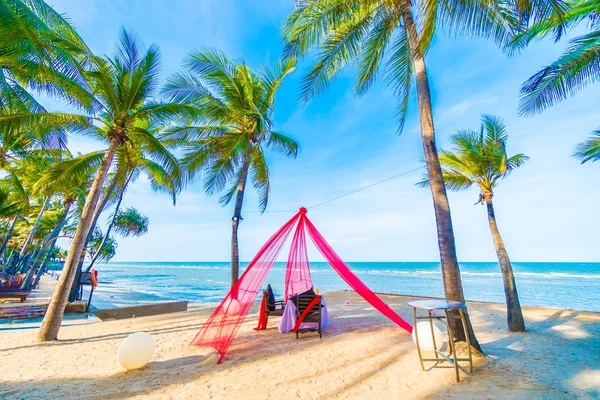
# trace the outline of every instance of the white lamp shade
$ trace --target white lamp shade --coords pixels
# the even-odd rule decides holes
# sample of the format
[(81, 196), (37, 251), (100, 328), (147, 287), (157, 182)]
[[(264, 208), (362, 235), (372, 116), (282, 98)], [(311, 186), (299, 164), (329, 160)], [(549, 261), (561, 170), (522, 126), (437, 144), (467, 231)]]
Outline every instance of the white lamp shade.
[[(415, 344), (417, 344), (416, 338), (416, 334), (418, 333), (419, 345), (422, 350), (427, 350), (431, 351), (435, 350), (434, 347), (434, 343), (431, 330), (430, 322), (426, 321), (422, 321), (417, 323), (413, 330), (412, 335), (412, 339)], [(444, 342), (444, 336), (440, 329), (433, 323), (433, 332), (435, 340), (435, 344), (438, 350), (442, 349)]]
[(122, 367), (128, 370), (137, 369), (143, 367), (152, 359), (156, 346), (154, 338), (149, 334), (145, 332), (138, 332), (127, 336), (120, 345), (117, 352), (117, 361)]

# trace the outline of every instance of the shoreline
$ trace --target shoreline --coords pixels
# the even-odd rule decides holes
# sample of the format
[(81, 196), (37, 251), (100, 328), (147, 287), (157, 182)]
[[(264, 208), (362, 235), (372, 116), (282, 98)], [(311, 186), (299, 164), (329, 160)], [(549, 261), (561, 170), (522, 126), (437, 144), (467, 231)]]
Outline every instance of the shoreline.
[[(461, 383), (455, 384), (452, 368), (429, 368), (425, 373), (420, 370), (415, 347), (409, 335), (371, 307), (352, 291), (323, 292), (327, 299), (331, 321), (321, 340), (315, 333), (302, 334), (298, 340), (293, 334), (281, 334), (277, 329), (278, 318), (270, 319), (267, 331), (256, 332), (258, 303), (244, 322), (222, 364), (217, 365), (211, 349), (187, 346), (213, 310), (214, 305), (196, 304), (187, 311), (62, 328), (58, 343), (42, 344), (35, 343), (35, 330), (0, 332), (0, 362), (4, 383), (0, 390), (2, 398), (145, 398), (228, 398), (259, 399), (280, 397), (321, 398), (404, 398), (425, 399), (441, 397), (466, 399), (495, 398), (592, 398), (600, 396), (600, 370), (597, 357), (600, 352), (600, 313), (523, 306), (528, 332), (510, 333), (506, 331), (506, 316), (503, 305), (495, 303), (469, 302), (469, 311), (477, 336), (488, 358), (478, 361), (473, 375), (461, 372)], [(157, 348), (153, 361), (141, 370), (125, 372), (116, 364), (116, 350), (126, 335), (144, 330), (155, 337)], [(412, 312), (406, 303), (417, 297), (396, 295), (381, 295), (382, 299), (412, 324)]]

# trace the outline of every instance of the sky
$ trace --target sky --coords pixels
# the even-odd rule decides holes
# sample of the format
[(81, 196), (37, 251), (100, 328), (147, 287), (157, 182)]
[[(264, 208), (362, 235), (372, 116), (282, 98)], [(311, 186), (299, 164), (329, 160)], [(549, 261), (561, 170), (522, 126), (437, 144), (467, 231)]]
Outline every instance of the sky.
[[(571, 262), (600, 261), (597, 230), (600, 220), (597, 204), (600, 197), (599, 164), (581, 164), (571, 156), (575, 145), (600, 126), (599, 86), (592, 86), (535, 117), (521, 118), (517, 112), (520, 84), (561, 53), (566, 43), (537, 42), (519, 56), (510, 58), (484, 40), (449, 37), (439, 33), (427, 57), (438, 147), (448, 148), (448, 138), (458, 129), (479, 129), (481, 114), (491, 114), (504, 119), (510, 136), (508, 154), (524, 153), (532, 158), (497, 187), (494, 201), (499, 228), (513, 262)], [(421, 166), (423, 156), (415, 96), (413, 92), (404, 131), (399, 136), (394, 115), (395, 97), (382, 79), (365, 96), (358, 98), (354, 93), (355, 75), (351, 68), (341, 75), (329, 90), (306, 105), (299, 104), (298, 94), (302, 79), (313, 61), (310, 57), (302, 61), (280, 89), (276, 99), (275, 129), (296, 138), (303, 150), (295, 160), (271, 153), (267, 154), (272, 189), (267, 213), (260, 215), (253, 190), (247, 192), (240, 229), (240, 258), (248, 261), (280, 226), (301, 206), (311, 206)], [(263, 1), (239, 0), (181, 0), (169, 2), (158, 0), (48, 0), (59, 13), (65, 13), (92, 50), (98, 55), (111, 54), (121, 25), (138, 33), (147, 45), (155, 43), (162, 49), (163, 79), (178, 70), (184, 57), (193, 50), (207, 45), (224, 51), (230, 58), (242, 58), (253, 68), (276, 62), (282, 49), (280, 26), (293, 5), (293, 0)], [(310, 210), (308, 216), (332, 246), (346, 261), (440, 261), (430, 190), (414, 186), (423, 175), (417, 171)], [(147, 179), (140, 179), (127, 190), (122, 207), (135, 207), (150, 218), (149, 233), (141, 238), (117, 238), (119, 245), (115, 261), (229, 261), (232, 206), (220, 207), (217, 196), (205, 196), (200, 182), (193, 183), (180, 195), (174, 208), (168, 196), (151, 192)], [(449, 195), (459, 261), (494, 261), (496, 257), (484, 206), (473, 204), (479, 199), (477, 188)], [(71, 137), (70, 149), (85, 152), (103, 147), (89, 138)], [(64, 109), (59, 103), (49, 102), (48, 109)], [(315, 260), (323, 259), (313, 250), (309, 256)]]

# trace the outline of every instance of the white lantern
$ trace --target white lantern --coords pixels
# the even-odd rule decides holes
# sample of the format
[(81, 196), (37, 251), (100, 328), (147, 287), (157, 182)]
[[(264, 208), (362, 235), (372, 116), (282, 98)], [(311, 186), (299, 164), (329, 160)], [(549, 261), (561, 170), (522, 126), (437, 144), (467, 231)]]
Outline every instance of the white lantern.
[(238, 300), (233, 298), (230, 298), (223, 303), (223, 310), (227, 312), (228, 314), (233, 315), (238, 314), (238, 313), (240, 309), (240, 304)]
[(117, 352), (117, 361), (122, 367), (128, 370), (137, 369), (143, 367), (150, 361), (153, 356), (156, 346), (154, 338), (149, 334), (145, 332), (138, 332), (128, 336), (120, 345)]
[[(416, 344), (416, 333), (418, 333), (419, 345), (422, 350), (426, 350), (431, 351), (435, 350), (432, 335), (430, 322), (426, 321), (421, 321), (413, 328), (412, 337), (413, 342)], [(433, 323), (433, 333), (437, 350), (441, 349), (444, 343), (444, 338), (442, 333), (440, 329)]]

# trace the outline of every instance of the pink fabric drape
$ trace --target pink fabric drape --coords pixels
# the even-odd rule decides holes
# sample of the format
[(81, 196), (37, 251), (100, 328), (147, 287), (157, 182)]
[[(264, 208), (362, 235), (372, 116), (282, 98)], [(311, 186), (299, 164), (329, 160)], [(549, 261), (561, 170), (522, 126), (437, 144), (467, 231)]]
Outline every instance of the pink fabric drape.
[(220, 363), (255, 300), (257, 295), (280, 252), (301, 214), (300, 212), (293, 217), (268, 240), (248, 266), (243, 274), (215, 310), (189, 345), (213, 347), (219, 354), (218, 362)]
[(317, 230), (307, 217), (305, 223), (309, 235), (315, 245), (332, 267), (348, 285), (376, 309), (406, 331), (412, 333), (413, 326), (405, 321), (364, 284), (348, 267), (343, 261), (335, 252)]
[(301, 214), (299, 219), (297, 228), (293, 237), (287, 264), (285, 278), (285, 299), (313, 288), (313, 284), (311, 276), (307, 253), (305, 229), (306, 209), (301, 209)]
[(299, 212), (277, 231), (261, 249), (246, 269), (238, 281), (215, 310), (192, 341), (190, 345), (201, 346), (207, 346), (215, 348), (219, 354), (220, 363), (256, 298), (258, 293), (296, 223), (297, 227), (294, 234), (286, 268), (285, 285), (286, 298), (305, 291), (313, 287), (308, 261), (306, 245), (306, 230), (315, 245), (333, 268), (345, 282), (375, 308), (402, 328), (411, 333), (413, 328), (376, 295), (354, 274), (329, 245), (306, 216), (306, 208), (301, 208)]

